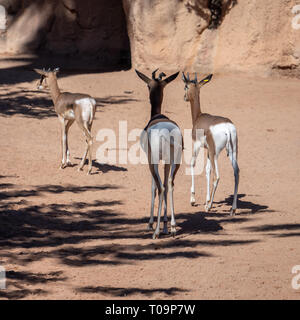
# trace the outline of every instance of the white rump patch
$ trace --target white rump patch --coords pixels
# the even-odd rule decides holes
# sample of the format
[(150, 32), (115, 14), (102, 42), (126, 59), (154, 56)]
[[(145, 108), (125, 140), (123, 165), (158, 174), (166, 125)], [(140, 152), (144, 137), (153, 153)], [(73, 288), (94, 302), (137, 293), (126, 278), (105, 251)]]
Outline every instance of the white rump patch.
[(90, 98), (90, 100), (93, 106), (97, 105), (96, 104), (96, 100), (92, 98)]
[(232, 134), (236, 135), (236, 130), (235, 126), (232, 123), (228, 122), (224, 122), (226, 123), (221, 123), (211, 126), (210, 125), (210, 130), (213, 136), (213, 137), (215, 144), (216, 150), (216, 154), (219, 154), (220, 152), (224, 147), (229, 145), (230, 141), (230, 135)]
[(82, 119), (87, 122), (91, 122), (93, 119), (93, 106), (97, 105), (95, 99), (86, 97), (88, 98), (84, 98), (76, 100), (75, 99), (75, 104), (81, 106), (82, 115)]
[(174, 124), (170, 122), (160, 122), (151, 126), (147, 130), (147, 134), (141, 135), (141, 141), (142, 147), (145, 151), (145, 147), (148, 142), (147, 137), (149, 138), (149, 142), (151, 147), (151, 162), (154, 164), (158, 164), (160, 160), (162, 160), (169, 164), (174, 163), (178, 164), (181, 163), (182, 148), (182, 136), (179, 128)]

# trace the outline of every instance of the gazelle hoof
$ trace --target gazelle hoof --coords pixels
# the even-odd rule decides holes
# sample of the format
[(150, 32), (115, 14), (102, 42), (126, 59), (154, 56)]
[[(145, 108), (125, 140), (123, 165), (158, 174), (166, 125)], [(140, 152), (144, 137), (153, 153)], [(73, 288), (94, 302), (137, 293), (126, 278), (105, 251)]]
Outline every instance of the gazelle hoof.
[(211, 207), (211, 206), (206, 204), (205, 207), (205, 211), (208, 212), (210, 211)]
[(176, 227), (171, 227), (171, 236), (174, 238), (176, 235)]
[(169, 233), (168, 228), (164, 228), (162, 232), (164, 235), (168, 235)]
[(147, 227), (147, 231), (152, 231), (153, 229), (153, 223), (149, 223)]
[(190, 200), (191, 206), (195, 206), (196, 201), (195, 200), (195, 194), (193, 193), (192, 192)]
[(161, 232), (165, 235), (168, 235), (169, 231), (168, 233), (168, 222), (166, 221), (164, 221), (163, 232)]
[(64, 169), (68, 166), (67, 165), (62, 163), (59, 168), (60, 169)]
[(236, 210), (237, 209), (231, 209), (230, 212), (230, 216), (235, 216)]
[(154, 240), (159, 238), (159, 233), (154, 232), (152, 237), (153, 239)]
[(82, 167), (80, 167), (76, 170), (79, 172), (83, 170)]

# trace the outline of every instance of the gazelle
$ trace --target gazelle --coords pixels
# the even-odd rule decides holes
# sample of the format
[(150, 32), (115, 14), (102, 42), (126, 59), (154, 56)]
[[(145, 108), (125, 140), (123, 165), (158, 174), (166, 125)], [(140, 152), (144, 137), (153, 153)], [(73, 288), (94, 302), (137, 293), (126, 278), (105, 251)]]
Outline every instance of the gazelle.
[[(138, 76), (147, 84), (149, 91), (149, 95), (151, 106), (151, 117), (147, 125), (141, 134), (140, 139), (141, 146), (147, 155), (149, 167), (152, 177), (152, 193), (150, 217), (148, 226), (148, 230), (152, 230), (154, 220), (153, 216), (156, 191), (158, 191), (159, 201), (157, 221), (157, 225), (153, 235), (153, 239), (158, 238), (160, 233), (160, 223), (163, 197), (164, 199), (164, 224), (163, 233), (168, 235), (167, 214), (167, 199), (168, 191), (170, 192), (171, 214), (171, 233), (174, 237), (176, 233), (176, 226), (173, 197), (174, 181), (177, 172), (180, 166), (183, 144), (183, 140), (181, 132), (177, 124), (161, 113), (161, 109), (163, 98), (163, 91), (166, 85), (172, 81), (178, 76), (178, 72), (164, 79), (165, 74), (161, 72), (157, 79), (155, 75), (157, 70), (153, 71), (151, 79), (139, 71), (135, 70)], [(161, 181), (158, 168), (160, 160), (164, 161), (164, 183)]]
[[(191, 205), (195, 205), (194, 165), (199, 152), (200, 147), (204, 147), (208, 150), (207, 155), (206, 173), (207, 185), (207, 192), (205, 208), (207, 212), (211, 209), (214, 197), (220, 177), (219, 176), (218, 164), (217, 160), (220, 153), (225, 147), (233, 167), (235, 180), (233, 203), (230, 214), (234, 216), (237, 206), (237, 196), (239, 180), (239, 169), (237, 161), (238, 144), (236, 128), (230, 119), (218, 116), (214, 116), (206, 113), (202, 113), (200, 106), (200, 88), (211, 80), (212, 74), (208, 76), (199, 82), (197, 80), (197, 73), (194, 80), (190, 80), (188, 72), (186, 77), (183, 71), (183, 75), (182, 77), (185, 84), (185, 90), (184, 101), (190, 101), (193, 126), (192, 134), (193, 142), (193, 154), (191, 162), (191, 173), (192, 177), (191, 196)], [(213, 187), (210, 194), (210, 178), (211, 170), (213, 171), (214, 175)], [(204, 136), (203, 141), (197, 134), (197, 130), (203, 130)]]
[(75, 120), (76, 122), (85, 135), (87, 146), (79, 167), (78, 171), (82, 169), (85, 163), (86, 158), (88, 153), (89, 157), (88, 174), (90, 174), (92, 169), (92, 149), (91, 151), (92, 143), (91, 128), (95, 116), (96, 108), (96, 101), (90, 96), (86, 94), (72, 93), (65, 92), (61, 93), (57, 82), (57, 73), (59, 72), (59, 68), (53, 69), (55, 70), (34, 69), (41, 77), (38, 86), (39, 90), (43, 89), (43, 83), (46, 79), (49, 87), (55, 110), (58, 116), (61, 126), (62, 152), (62, 161), (60, 167), (63, 169), (68, 166), (72, 165), (70, 161), (70, 154), (68, 146), (68, 131)]

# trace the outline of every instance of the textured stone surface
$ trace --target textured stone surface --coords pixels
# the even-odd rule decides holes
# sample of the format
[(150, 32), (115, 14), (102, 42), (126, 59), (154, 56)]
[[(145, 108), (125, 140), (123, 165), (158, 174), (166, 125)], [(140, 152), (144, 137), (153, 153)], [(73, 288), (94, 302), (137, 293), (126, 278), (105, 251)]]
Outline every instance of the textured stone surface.
[(83, 59), (97, 59), (99, 64), (108, 64), (113, 65), (124, 64), (130, 57), (130, 50), (129, 41), (126, 28), (126, 22), (121, 0), (100, 1), (96, 0), (53, 0), (49, 1), (45, 0), (21, 0), (17, 1), (5, 0), (0, 0), (0, 4), (4, 5), (7, 9), (8, 19), (8, 28), (6, 34), (6, 44), (4, 48), (2, 45), (2, 52), (14, 53), (41, 52), (74, 57), (79, 56)]
[(299, 69), (300, 30), (294, 30), (292, 27), (292, 21), (295, 16), (292, 12), (292, 8), (297, 2), (293, 0), (240, 0), (225, 18), (219, 30), (214, 67), (217, 71), (235, 70), (253, 72), (260, 74), (269, 75), (275, 72), (297, 75), (299, 75)]
[(153, 68), (157, 66), (164, 68), (181, 69), (206, 73), (211, 72), (244, 71), (266, 76), (275, 73), (284, 73), (290, 75), (299, 75), (300, 30), (293, 30), (292, 25), (292, 19), (296, 16), (292, 12), (292, 8), (297, 2), (293, 0), (239, 0), (235, 1), (227, 0), (168, 0), (164, 1), (156, 0), (151, 1), (137, 0), (123, 0), (128, 23), (128, 29), (131, 42), (133, 65), (139, 68)]
[(131, 41), (132, 59), (135, 66), (141, 68), (148, 67), (152, 69), (159, 66), (162, 67), (181, 68), (184, 66), (192, 65), (196, 58), (203, 31), (208, 27), (210, 19), (210, 12), (207, 6), (207, 0), (195, 1), (179, 1), (175, 0), (163, 1), (155, 0), (151, 1), (133, 0), (123, 0), (124, 7), (127, 18), (129, 36)]
[(296, 15), (291, 9), (298, 3), (294, 0), (128, 0), (99, 1), (95, 0), (0, 0), (0, 4), (7, 8), (7, 31), (0, 31), (0, 52), (18, 53), (35, 52), (35, 51), (85, 59), (95, 59), (99, 65), (126, 65), (130, 59), (130, 47), (133, 66), (142, 69), (152, 69), (159, 67), (168, 70), (180, 69), (204, 73), (211, 72), (248, 72), (266, 76), (276, 73), (291, 75), (299, 75), (300, 39), (300, 30), (292, 29), (292, 20)]

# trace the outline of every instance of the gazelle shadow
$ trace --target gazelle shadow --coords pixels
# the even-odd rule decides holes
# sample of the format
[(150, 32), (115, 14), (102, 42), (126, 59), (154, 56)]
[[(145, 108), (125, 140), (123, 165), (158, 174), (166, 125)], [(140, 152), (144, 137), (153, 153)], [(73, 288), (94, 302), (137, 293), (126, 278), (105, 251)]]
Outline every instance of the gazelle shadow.
[[(240, 200), (248, 195), (244, 194), (238, 194), (237, 207), (239, 209), (244, 209), (248, 210), (240, 213), (237, 213), (237, 215), (245, 215), (251, 213), (253, 214), (265, 212), (269, 213), (274, 212), (276, 211), (274, 210), (269, 209), (269, 206), (265, 205), (262, 205), (249, 201)], [(214, 205), (219, 204), (220, 206), (224, 204), (230, 206), (231, 208), (233, 200), (233, 195), (228, 196), (230, 197), (225, 198), (225, 200), (213, 203), (216, 204)]]
[(202, 232), (216, 232), (222, 230), (223, 228), (218, 221), (206, 219), (205, 215), (201, 212), (197, 212), (199, 213), (188, 213), (176, 215), (176, 219), (181, 220), (179, 219), (184, 219), (184, 221), (177, 223), (177, 226), (181, 228), (178, 230), (177, 235), (194, 233)]
[[(102, 164), (94, 160), (92, 160), (92, 168), (98, 168), (97, 169), (97, 171), (93, 171), (93, 169), (91, 175), (93, 175), (101, 173), (106, 173), (110, 171), (121, 171), (123, 172), (128, 171), (127, 168), (119, 166), (107, 164)], [(81, 158), (76, 157), (73, 159), (80, 160), (81, 160)], [(88, 164), (88, 160), (86, 160), (85, 163), (86, 166)]]
[(71, 162), (73, 163), (67, 164), (68, 165), (64, 168), (62, 169), (71, 168), (78, 166), (78, 165), (79, 164), (75, 163)]
[(95, 161), (93, 161), (93, 167), (95, 167), (99, 170), (93, 173), (96, 174), (100, 172), (105, 173), (109, 172), (110, 171), (124, 171), (122, 172), (128, 171), (127, 168), (119, 166), (107, 164), (101, 164)]

